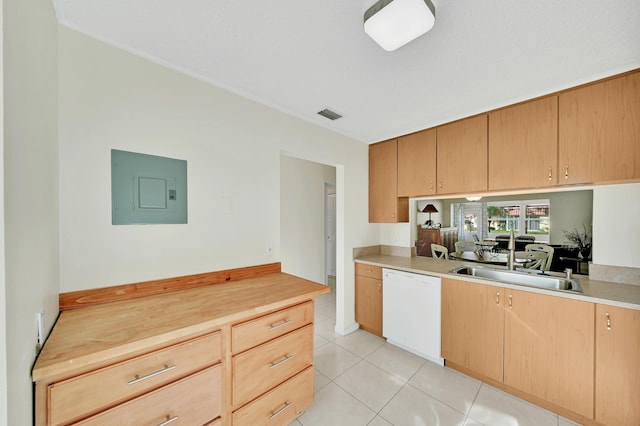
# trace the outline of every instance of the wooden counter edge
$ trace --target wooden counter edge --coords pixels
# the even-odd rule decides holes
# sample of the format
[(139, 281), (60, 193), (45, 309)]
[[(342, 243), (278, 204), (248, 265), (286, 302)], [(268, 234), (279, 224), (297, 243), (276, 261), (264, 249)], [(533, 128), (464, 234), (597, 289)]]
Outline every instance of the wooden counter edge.
[(237, 280), (281, 271), (281, 262), (268, 264), (210, 272), (142, 282), (62, 293), (59, 296), (59, 307), (61, 311), (116, 301), (140, 297), (172, 291), (175, 291)]

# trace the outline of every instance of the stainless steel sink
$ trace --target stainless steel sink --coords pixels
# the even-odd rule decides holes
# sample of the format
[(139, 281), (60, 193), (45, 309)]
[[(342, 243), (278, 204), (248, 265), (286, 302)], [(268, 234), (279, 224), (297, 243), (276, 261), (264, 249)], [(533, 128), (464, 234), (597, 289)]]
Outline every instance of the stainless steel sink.
[(476, 266), (464, 265), (450, 271), (451, 273), (470, 276), (514, 284), (549, 289), (577, 292), (582, 294), (583, 290), (578, 280), (574, 278), (567, 279), (563, 274), (559, 274), (552, 272), (544, 272), (537, 270), (528, 270), (523, 268), (515, 271)]

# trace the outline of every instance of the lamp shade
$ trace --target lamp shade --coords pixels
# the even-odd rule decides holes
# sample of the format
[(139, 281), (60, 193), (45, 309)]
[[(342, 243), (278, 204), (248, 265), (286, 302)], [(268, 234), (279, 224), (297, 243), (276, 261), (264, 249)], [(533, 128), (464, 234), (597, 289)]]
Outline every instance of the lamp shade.
[(438, 211), (436, 207), (432, 204), (427, 204), (421, 211), (421, 212), (426, 213), (437, 213)]
[(386, 51), (393, 51), (430, 30), (435, 22), (435, 15), (428, 0), (379, 0), (364, 13), (364, 31)]

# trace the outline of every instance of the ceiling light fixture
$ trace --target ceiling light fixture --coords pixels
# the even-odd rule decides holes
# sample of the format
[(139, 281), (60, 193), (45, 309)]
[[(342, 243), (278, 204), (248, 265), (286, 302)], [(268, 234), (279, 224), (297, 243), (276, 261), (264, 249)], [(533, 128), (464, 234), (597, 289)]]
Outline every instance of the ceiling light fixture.
[(435, 9), (429, 0), (379, 0), (364, 13), (364, 31), (386, 51), (392, 51), (406, 44), (430, 30), (435, 22)]

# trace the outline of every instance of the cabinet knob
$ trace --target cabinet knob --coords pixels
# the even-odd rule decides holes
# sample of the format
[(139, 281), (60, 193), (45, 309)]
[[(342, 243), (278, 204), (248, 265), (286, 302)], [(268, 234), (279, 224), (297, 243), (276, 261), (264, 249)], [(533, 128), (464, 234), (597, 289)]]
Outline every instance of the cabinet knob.
[(439, 188), (442, 189), (443, 188), (443, 184), (441, 180), (439, 183)]
[(565, 167), (565, 173), (564, 177), (566, 181), (567, 180), (569, 176), (569, 169), (567, 164)]
[(496, 304), (499, 304), (500, 300), (500, 292), (496, 292), (495, 300)]
[(551, 181), (552, 179), (552, 169), (550, 166), (548, 169), (548, 180)]
[(607, 330), (611, 330), (611, 322), (610, 313), (608, 312), (605, 313), (606, 318), (606, 322)]
[(511, 293), (508, 297), (508, 305), (511, 309), (513, 306), (512, 297)]

